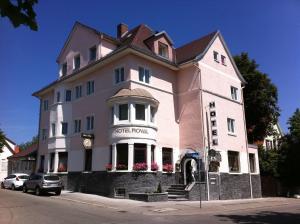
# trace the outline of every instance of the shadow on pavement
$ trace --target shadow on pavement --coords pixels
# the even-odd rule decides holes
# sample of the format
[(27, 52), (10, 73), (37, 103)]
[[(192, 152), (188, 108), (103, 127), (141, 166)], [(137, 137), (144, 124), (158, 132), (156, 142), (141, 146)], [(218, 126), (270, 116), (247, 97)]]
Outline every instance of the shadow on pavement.
[(215, 216), (221, 218), (221, 221), (231, 221), (235, 223), (248, 224), (277, 224), (281, 223), (288, 224), (299, 224), (300, 222), (300, 213), (296, 213), (276, 212), (263, 212), (265, 211), (254, 214), (248, 215), (217, 215)]

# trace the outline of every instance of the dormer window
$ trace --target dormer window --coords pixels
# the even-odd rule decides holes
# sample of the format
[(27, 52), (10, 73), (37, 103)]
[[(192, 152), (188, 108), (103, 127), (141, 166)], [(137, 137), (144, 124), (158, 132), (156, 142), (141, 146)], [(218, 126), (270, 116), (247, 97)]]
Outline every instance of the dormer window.
[(89, 59), (90, 63), (91, 61), (95, 61), (96, 59), (96, 53), (97, 49), (95, 45), (93, 48), (92, 46), (89, 50)]
[(61, 75), (64, 76), (67, 74), (67, 63), (63, 63), (65, 64), (62, 64), (61, 71)]
[(73, 69), (76, 70), (80, 68), (80, 55), (78, 55), (74, 57), (74, 63), (73, 61), (74, 65), (73, 63)]
[(163, 57), (165, 58), (169, 58), (168, 51), (168, 45), (164, 44), (160, 42), (157, 44), (159, 45), (158, 48), (158, 54)]
[(222, 65), (226, 65), (226, 57), (223, 55), (221, 55), (221, 61)]

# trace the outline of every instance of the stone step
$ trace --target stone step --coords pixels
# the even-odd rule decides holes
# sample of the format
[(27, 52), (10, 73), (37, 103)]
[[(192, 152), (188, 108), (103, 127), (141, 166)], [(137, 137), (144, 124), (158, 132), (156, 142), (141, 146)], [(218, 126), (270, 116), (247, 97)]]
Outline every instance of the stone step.
[(186, 199), (186, 195), (182, 195), (172, 194), (168, 194), (168, 199)]
[(178, 195), (186, 194), (186, 191), (182, 190), (179, 190), (169, 189), (167, 190), (168, 194), (180, 194)]

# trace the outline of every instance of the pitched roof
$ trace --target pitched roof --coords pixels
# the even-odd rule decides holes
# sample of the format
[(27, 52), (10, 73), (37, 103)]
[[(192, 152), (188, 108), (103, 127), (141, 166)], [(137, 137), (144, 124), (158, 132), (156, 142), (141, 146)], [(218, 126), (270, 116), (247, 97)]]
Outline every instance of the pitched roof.
[(218, 32), (219, 31), (215, 31), (205, 36), (195, 40), (180, 47), (175, 50), (176, 51), (176, 55), (177, 63), (180, 64), (184, 62), (186, 62), (196, 58), (199, 55), (205, 52), (205, 51)]
[(130, 97), (146, 98), (154, 101), (159, 102), (152, 96), (151, 92), (150, 94), (147, 90), (141, 88), (129, 89), (124, 88), (119, 90), (118, 90), (116, 94), (115, 94), (107, 100), (111, 100), (119, 98)]
[(38, 148), (38, 144), (36, 144), (38, 143), (34, 144), (28, 147), (24, 150), (9, 157), (7, 158), (19, 158), (29, 156), (36, 152)]

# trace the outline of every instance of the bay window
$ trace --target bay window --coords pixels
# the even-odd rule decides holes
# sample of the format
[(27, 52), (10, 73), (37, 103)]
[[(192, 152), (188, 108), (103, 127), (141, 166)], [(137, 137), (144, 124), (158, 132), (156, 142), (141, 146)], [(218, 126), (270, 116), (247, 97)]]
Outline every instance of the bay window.
[(145, 121), (145, 105), (143, 104), (135, 104), (135, 119), (137, 120), (141, 120)]
[(128, 104), (120, 104), (119, 107), (119, 120), (128, 120)]

